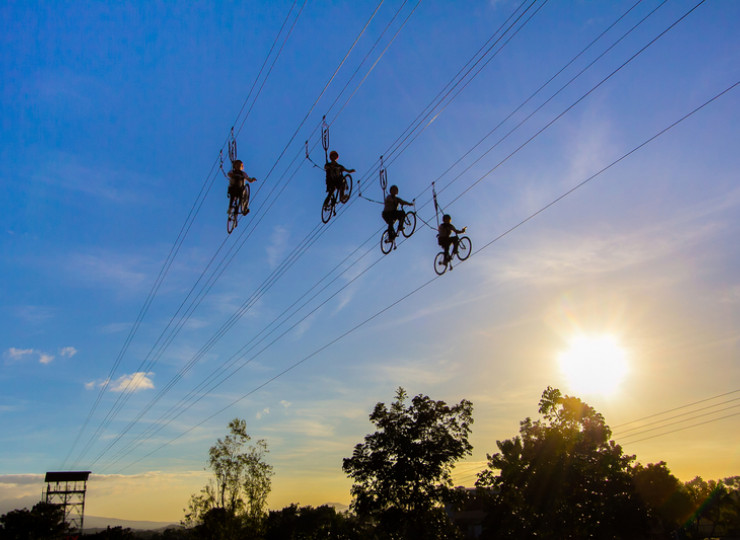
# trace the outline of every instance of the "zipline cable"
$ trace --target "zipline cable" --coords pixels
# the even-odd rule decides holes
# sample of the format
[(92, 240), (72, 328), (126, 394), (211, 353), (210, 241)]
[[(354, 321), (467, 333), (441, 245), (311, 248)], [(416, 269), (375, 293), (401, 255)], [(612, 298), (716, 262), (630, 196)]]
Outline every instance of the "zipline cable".
[[(119, 353), (108, 375), (101, 386), (96, 399), (91, 408), (62, 464), (62, 468), (66, 468), (66, 464), (69, 460), (83, 433), (86, 429), (103, 396), (110, 384), (137, 331), (177, 255), (201, 208), (215, 180), (218, 161), (217, 159), (212, 166), (196, 198), (156, 279)], [(292, 6), (284, 21), (252, 86), (254, 87), (284, 27), (292, 12)], [(237, 116), (237, 120), (249, 98), (248, 96)], [(290, 32), (283, 42), (283, 47), (289, 36)], [(269, 72), (263, 81), (263, 85), (269, 75)], [(273, 60), (273, 66), (279, 54)], [(125, 391), (130, 387), (130, 382)]]
[[(575, 105), (574, 103), (573, 107)], [(518, 148), (521, 149), (521, 148), (522, 147)], [(547, 127), (550, 125), (546, 126)], [(587, 93), (586, 95), (588, 95)], [(527, 144), (526, 142), (525, 144)], [(511, 157), (510, 155), (509, 157)], [(491, 170), (490, 172), (492, 172)], [(675, 23), (674, 22), (674, 24), (675, 24)], [(662, 34), (661, 33), (661, 35), (662, 35)], [(656, 37), (656, 39), (657, 39), (657, 38)], [(652, 43), (652, 42), (651, 41), (651, 43)], [(646, 45), (646, 47), (647, 47), (647, 46)], [(644, 51), (644, 48), (643, 49)], [(638, 52), (638, 54), (639, 54), (639, 53)], [(636, 56), (636, 55), (635, 54), (635, 56)], [(634, 59), (634, 56), (633, 57)], [(631, 59), (630, 58), (630, 60), (631, 60)], [(629, 60), (628, 61), (629, 63)], [(622, 65), (622, 67), (623, 67), (623, 66)], [(620, 67), (620, 69), (621, 69), (621, 68)], [(603, 81), (602, 80), (602, 82), (603, 82)], [(598, 85), (597, 86), (598, 88)], [(592, 90), (593, 90), (593, 89), (592, 88)], [(584, 97), (585, 97), (585, 96), (584, 95)], [(576, 103), (577, 103), (577, 102), (576, 101)], [(572, 109), (572, 106), (571, 107)], [(563, 112), (563, 114), (564, 114), (564, 113)], [(561, 116), (562, 116), (562, 115), (561, 114)], [(557, 121), (557, 118), (556, 119)], [(553, 122), (554, 122), (554, 121), (553, 120)], [(530, 140), (531, 140), (531, 139), (530, 138)], [(529, 142), (529, 141), (528, 140), (528, 142)], [(517, 151), (518, 151), (518, 150), (517, 149)], [(516, 151), (515, 150), (515, 152), (516, 152)], [(508, 158), (507, 157), (507, 159), (508, 159)], [(490, 173), (489, 172), (489, 174), (490, 174)]]
[[(182, 433), (159, 446), (134, 462), (125, 467), (124, 470), (139, 462), (172, 443), (178, 440), (195, 429), (248, 397), (348, 336), (389, 310), (427, 287), (442, 276), (435, 276), (418, 286), (389, 305), (376, 312), (340, 335), (289, 366), (243, 395)], [(738, 86), (740, 80), (731, 85), (644, 141), (565, 192), (547, 204), (492, 239), (471, 255), (476, 255), (532, 220), (625, 159), (663, 135)]]

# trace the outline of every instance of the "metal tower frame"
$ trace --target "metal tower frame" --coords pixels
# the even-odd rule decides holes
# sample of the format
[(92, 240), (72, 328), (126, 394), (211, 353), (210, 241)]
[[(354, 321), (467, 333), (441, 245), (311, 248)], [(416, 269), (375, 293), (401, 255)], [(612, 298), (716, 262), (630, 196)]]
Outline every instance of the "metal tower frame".
[(46, 487), (45, 499), (47, 503), (59, 505), (63, 508), (65, 519), (71, 529), (76, 530), (81, 533), (83, 529), (86, 486), (90, 471), (68, 471), (66, 472), (47, 472), (45, 477)]

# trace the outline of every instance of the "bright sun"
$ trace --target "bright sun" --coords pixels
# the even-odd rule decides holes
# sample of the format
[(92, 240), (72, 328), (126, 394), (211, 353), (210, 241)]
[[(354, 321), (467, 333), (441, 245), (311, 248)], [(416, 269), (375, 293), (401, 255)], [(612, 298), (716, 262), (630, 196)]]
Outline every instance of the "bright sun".
[(571, 341), (567, 350), (559, 355), (558, 359), (561, 372), (563, 373), (571, 390), (577, 394), (594, 394), (605, 395), (612, 394), (618, 387), (625, 377), (628, 371), (627, 355), (613, 336), (578, 336)]

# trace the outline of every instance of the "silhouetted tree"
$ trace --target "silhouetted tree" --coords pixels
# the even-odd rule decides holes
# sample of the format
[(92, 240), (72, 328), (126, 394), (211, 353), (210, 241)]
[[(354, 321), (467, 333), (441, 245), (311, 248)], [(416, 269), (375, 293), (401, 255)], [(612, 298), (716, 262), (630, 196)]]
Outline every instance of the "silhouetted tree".
[(320, 540), (327, 539), (348, 540), (360, 538), (357, 521), (354, 516), (338, 512), (332, 506), (324, 505), (314, 508), (310, 506), (299, 507), (296, 503), (280, 510), (270, 511), (266, 523), (265, 540)]
[(61, 506), (40, 501), (29, 510), (25, 509), (14, 510), (0, 516), (0, 539), (7, 540), (44, 540), (61, 537), (70, 529), (65, 521), (64, 511)]
[(369, 418), (378, 429), (375, 433), (366, 435), (364, 443), (356, 445), (352, 457), (343, 459), (343, 471), (354, 480), (352, 507), (361, 518), (375, 525), (379, 537), (414, 539), (454, 538), (458, 533), (441, 507), (443, 503), (452, 492), (451, 469), (454, 463), (472, 451), (468, 438), (473, 420), (471, 402), (464, 400), (454, 406), (419, 395), (413, 398), (410, 405), (405, 404), (407, 397), (405, 390), (398, 388), (395, 400), (388, 409), (384, 403), (378, 403)]
[(120, 526), (112, 527), (108, 526), (107, 529), (93, 534), (86, 534), (84, 538), (87, 540), (132, 540), (137, 538), (137, 535), (129, 528), (124, 528)]
[(719, 536), (732, 536), (740, 534), (740, 477), (735, 476), (721, 481), (705, 481), (699, 476), (684, 484), (692, 503), (692, 513), (691, 518), (683, 529), (682, 536), (689, 539)]
[(573, 539), (592, 538), (607, 539), (626, 538), (637, 539), (646, 537), (649, 531), (646, 511), (635, 493), (630, 474), (630, 464), (635, 457), (623, 455), (621, 447), (610, 440), (611, 433), (602, 416), (589, 406), (575, 397), (562, 396), (559, 390), (548, 387), (543, 393), (539, 405), (542, 420), (525, 419), (520, 425), (520, 435), (497, 443), (500, 452), (488, 456), (488, 468), (479, 474), (477, 484), (489, 498), (490, 514), (485, 524), (486, 536), (490, 538), (520, 538)]
[(209, 449), (209, 466), (214, 474), (214, 480), (202, 489), (199, 494), (192, 495), (183, 524), (189, 527), (198, 527), (200, 538), (209, 538), (239, 538), (247, 531), (252, 535), (257, 535), (266, 516), (266, 500), (271, 488), (272, 466), (265, 461), (265, 456), (268, 452), (266, 441), (260, 440), (250, 446), (251, 437), (247, 434), (245, 421), (237, 418), (229, 423), (229, 434), (223, 439), (218, 439), (216, 444)]
[(689, 493), (680, 480), (671, 474), (664, 461), (654, 464), (649, 464), (645, 466), (638, 464), (632, 469), (633, 482), (637, 493), (647, 508), (653, 530), (668, 533), (680, 529), (689, 519), (695, 509)]

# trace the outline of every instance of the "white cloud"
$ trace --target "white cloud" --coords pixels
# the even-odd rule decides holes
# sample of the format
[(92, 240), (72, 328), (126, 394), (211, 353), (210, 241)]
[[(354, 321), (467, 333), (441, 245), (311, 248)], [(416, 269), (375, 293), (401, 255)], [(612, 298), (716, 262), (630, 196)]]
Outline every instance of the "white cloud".
[(281, 400), (280, 403), (284, 408), (288, 408), (293, 404), (290, 402), (285, 400)]
[(111, 384), (110, 390), (114, 392), (130, 391), (134, 392), (147, 389), (154, 389), (154, 384), (150, 376), (155, 375), (151, 372), (136, 372), (130, 375), (123, 375)]
[(45, 365), (50, 363), (56, 358), (52, 355), (47, 354), (43, 353), (39, 353), (39, 361), (40, 363)]
[(257, 420), (260, 420), (263, 416), (268, 414), (270, 413), (270, 409), (266, 407), (255, 415)]
[(6, 351), (6, 356), (13, 360), (18, 360), (24, 358), (22, 357), (35, 353), (34, 349), (19, 349), (12, 347)]
[(59, 352), (60, 356), (67, 358), (70, 358), (77, 354), (78, 350), (74, 347), (68, 346), (68, 347), (61, 348)]

